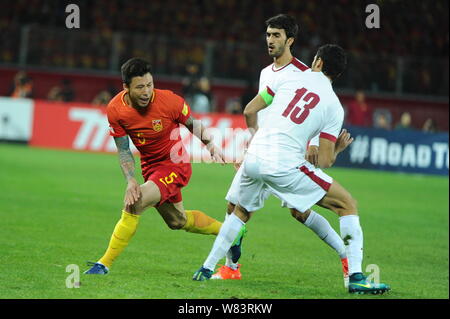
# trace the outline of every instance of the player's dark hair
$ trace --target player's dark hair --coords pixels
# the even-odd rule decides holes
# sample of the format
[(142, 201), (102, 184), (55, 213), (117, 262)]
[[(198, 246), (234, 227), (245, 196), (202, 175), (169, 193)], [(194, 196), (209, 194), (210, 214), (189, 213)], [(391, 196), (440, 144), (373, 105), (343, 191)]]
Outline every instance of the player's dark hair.
[(281, 29), (284, 29), (288, 39), (291, 37), (295, 39), (297, 36), (299, 28), (294, 18), (293, 17), (286, 14), (279, 14), (275, 16), (274, 16), (265, 21), (266, 27)]
[(328, 44), (321, 46), (318, 50), (316, 54), (317, 58), (321, 58), (323, 62), (322, 72), (333, 80), (340, 76), (345, 69), (347, 64), (347, 56), (344, 50), (340, 46), (333, 44)]
[(122, 65), (121, 68), (122, 81), (128, 86), (129, 86), (131, 82), (133, 77), (146, 75), (144, 74), (149, 73), (151, 73), (151, 66), (149, 62), (140, 58), (131, 58)]

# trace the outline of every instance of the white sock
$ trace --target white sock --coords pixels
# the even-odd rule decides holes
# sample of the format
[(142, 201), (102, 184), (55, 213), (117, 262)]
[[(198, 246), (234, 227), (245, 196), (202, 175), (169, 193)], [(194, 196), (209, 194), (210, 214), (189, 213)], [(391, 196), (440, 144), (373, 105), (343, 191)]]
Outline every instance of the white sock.
[[(238, 264), (237, 263), (233, 263), (232, 259), (232, 255), (230, 250), (228, 250), (226, 254), (226, 260), (225, 265), (235, 270), (238, 268)], [(226, 221), (229, 215), (230, 214), (226, 213), (224, 221)]]
[(344, 243), (342, 239), (325, 218), (319, 214), (311, 210), (310, 214), (304, 224), (305, 226), (309, 228), (321, 239), (330, 246), (337, 252), (341, 259), (346, 257), (346, 249)]
[(362, 272), (363, 246), (363, 233), (360, 224), (358, 215), (347, 215), (339, 218), (340, 222), (340, 228), (341, 236), (344, 242), (346, 249), (349, 267), (349, 275), (358, 272)]
[(203, 265), (203, 267), (210, 270), (214, 270), (217, 263), (220, 259), (224, 257), (227, 252), (230, 248), (234, 240), (238, 234), (241, 228), (245, 223), (238, 217), (232, 212), (226, 219), (222, 225), (211, 250), (208, 256)]

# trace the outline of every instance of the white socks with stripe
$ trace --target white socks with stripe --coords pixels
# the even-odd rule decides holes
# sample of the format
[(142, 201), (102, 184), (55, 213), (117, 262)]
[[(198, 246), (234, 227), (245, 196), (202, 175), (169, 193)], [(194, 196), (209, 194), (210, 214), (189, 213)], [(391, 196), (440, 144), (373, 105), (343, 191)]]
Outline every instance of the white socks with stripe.
[(215, 267), (219, 260), (223, 258), (226, 254), (230, 248), (234, 240), (237, 236), (241, 228), (245, 223), (238, 217), (232, 212), (226, 219), (222, 225), (214, 243), (211, 251), (204, 263), (203, 267), (208, 269), (214, 271)]
[(341, 259), (346, 257), (346, 249), (344, 243), (342, 239), (325, 218), (319, 214), (311, 210), (309, 215), (304, 225), (310, 229), (321, 239), (335, 250), (339, 255)]
[(340, 228), (341, 236), (345, 246), (348, 260), (349, 268), (349, 275), (358, 272), (362, 272), (363, 246), (363, 235), (359, 220), (359, 215), (347, 215), (339, 218), (340, 224)]

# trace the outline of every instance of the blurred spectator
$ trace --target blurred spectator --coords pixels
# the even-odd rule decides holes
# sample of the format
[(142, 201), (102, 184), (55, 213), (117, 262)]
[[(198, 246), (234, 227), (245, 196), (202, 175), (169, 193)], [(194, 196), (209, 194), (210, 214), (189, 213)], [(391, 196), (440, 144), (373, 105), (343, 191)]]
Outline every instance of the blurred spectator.
[(110, 101), (118, 92), (114, 86), (110, 84), (106, 89), (99, 92), (94, 98), (91, 103), (95, 105), (102, 106), (102, 105), (106, 106)]
[(239, 98), (230, 98), (232, 99), (228, 99), (226, 104), (225, 109), (226, 113), (233, 114), (242, 114), (243, 108)]
[(391, 129), (392, 115), (390, 111), (386, 109), (377, 109), (374, 111), (373, 118), (373, 124), (374, 128), (384, 129), (389, 130)]
[(108, 90), (103, 90), (96, 95), (92, 101), (93, 106), (94, 105), (101, 106), (106, 106), (112, 98), (112, 96)]
[(199, 72), (199, 66), (191, 63), (186, 66), (186, 70), (187, 76), (182, 80), (182, 84), (183, 86), (182, 91), (183, 97), (187, 100), (189, 104), (192, 104), (192, 100), (194, 93), (196, 93), (197, 89), (197, 85), (200, 77)]
[(191, 105), (192, 111), (198, 113), (208, 113), (213, 111), (211, 100), (212, 101), (211, 93), (210, 88), (210, 84), (208, 78), (203, 77), (198, 80), (195, 86), (195, 90), (192, 96)]
[(424, 132), (430, 133), (434, 133), (438, 131), (436, 122), (432, 118), (428, 118), (424, 123), (422, 130)]
[(349, 103), (347, 107), (347, 123), (351, 125), (360, 126), (370, 126), (371, 122), (371, 111), (368, 105), (365, 100), (365, 95), (363, 91), (357, 90), (355, 96), (355, 100)]
[(411, 116), (409, 112), (403, 112), (401, 116), (400, 121), (395, 127), (396, 130), (409, 130), (413, 129), (411, 126)]
[(12, 97), (19, 98), (32, 98), (33, 96), (33, 85), (32, 80), (28, 77), (24, 71), (19, 71), (15, 76), (13, 82), (9, 95)]
[(50, 89), (47, 99), (51, 101), (56, 101), (69, 102), (74, 100), (74, 91), (71, 85), (71, 81), (68, 79), (63, 79), (61, 83), (61, 86), (56, 86)]

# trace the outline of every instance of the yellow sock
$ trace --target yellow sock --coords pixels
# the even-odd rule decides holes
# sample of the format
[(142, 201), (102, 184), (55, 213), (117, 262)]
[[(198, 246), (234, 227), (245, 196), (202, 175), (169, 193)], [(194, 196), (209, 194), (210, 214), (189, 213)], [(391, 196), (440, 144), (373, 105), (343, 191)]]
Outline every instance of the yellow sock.
[(187, 221), (183, 228), (185, 231), (194, 233), (207, 234), (217, 235), (219, 233), (222, 223), (210, 217), (204, 213), (200, 211), (196, 210), (185, 210)]
[(123, 210), (121, 218), (116, 225), (113, 233), (110, 240), (108, 248), (103, 257), (98, 261), (109, 268), (112, 264), (116, 257), (118, 257), (127, 245), (135, 233), (139, 222), (139, 215), (131, 214)]

